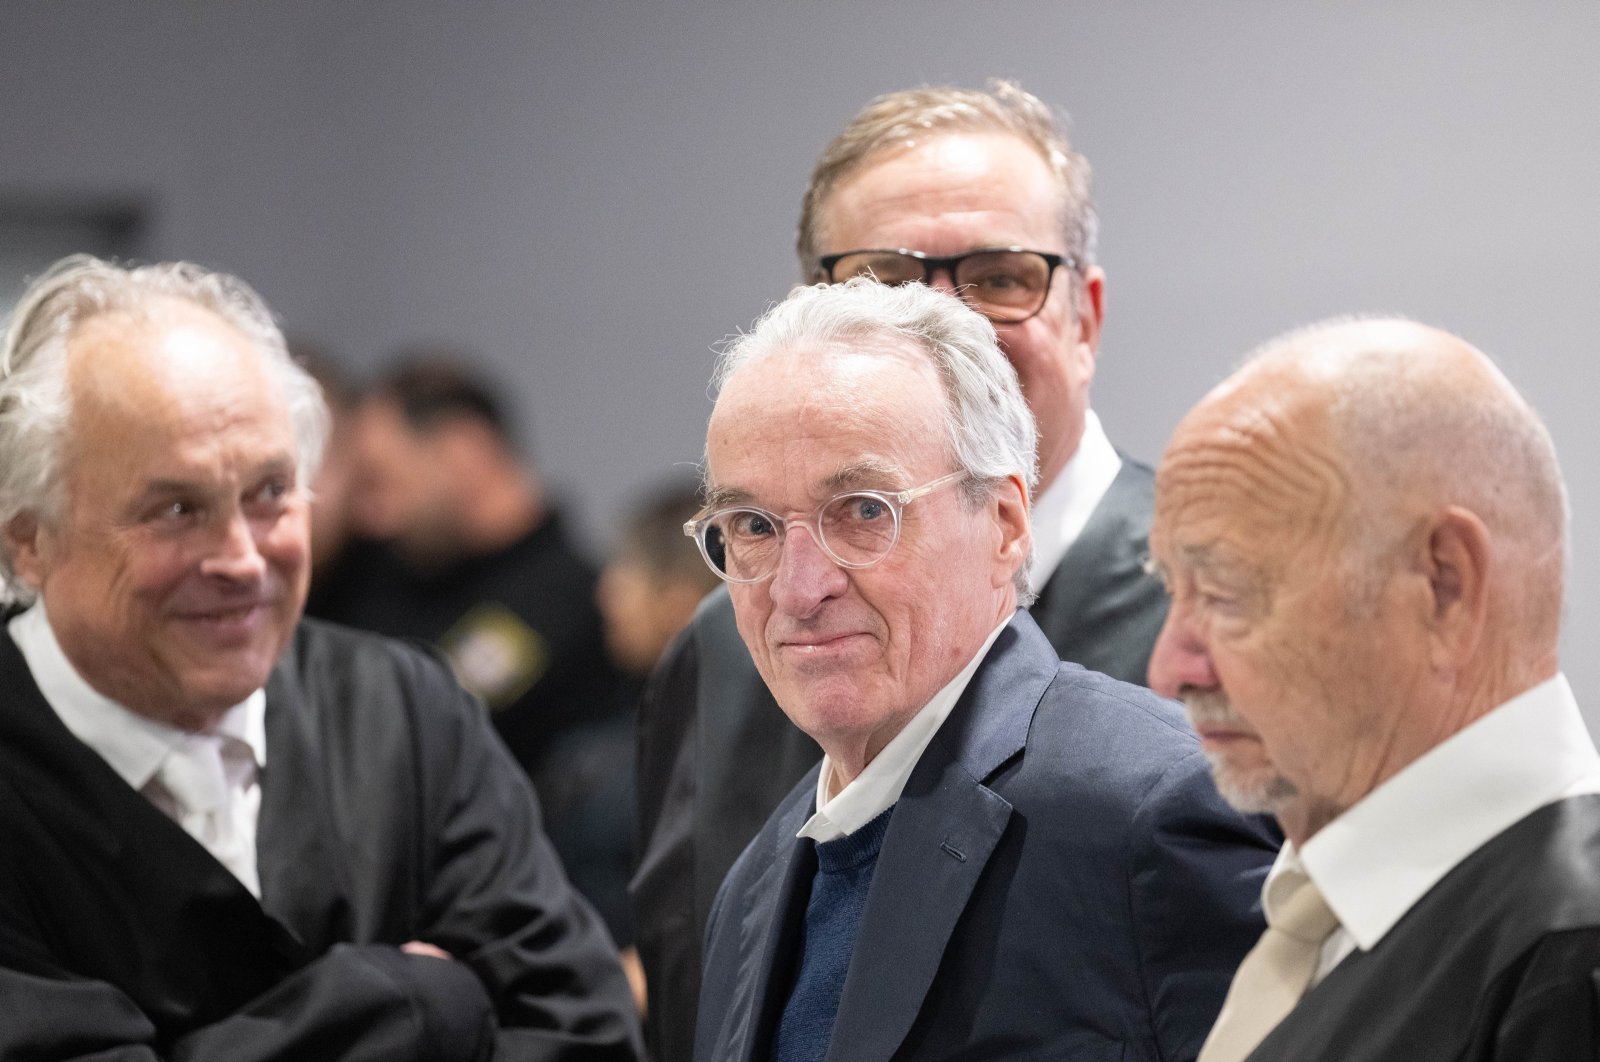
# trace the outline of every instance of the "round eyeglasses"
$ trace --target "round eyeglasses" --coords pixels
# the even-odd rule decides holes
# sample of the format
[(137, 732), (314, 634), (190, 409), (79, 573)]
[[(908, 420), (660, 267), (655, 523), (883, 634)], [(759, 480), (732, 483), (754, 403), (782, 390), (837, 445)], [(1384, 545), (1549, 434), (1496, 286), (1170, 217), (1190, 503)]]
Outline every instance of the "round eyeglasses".
[(1079, 263), (1074, 257), (1013, 247), (981, 249), (958, 255), (938, 257), (907, 249), (873, 249), (848, 251), (819, 257), (818, 267), (829, 283), (840, 283), (858, 276), (867, 276), (893, 286), (917, 281), (930, 284), (935, 273), (946, 270), (958, 295), (994, 323), (1017, 324), (1036, 316), (1048, 301), (1054, 270), (1064, 264), (1076, 271)]
[(771, 577), (777, 570), (783, 541), (790, 523), (806, 527), (822, 550), (839, 566), (856, 570), (871, 567), (885, 559), (898, 541), (902, 511), (911, 502), (966, 477), (967, 473), (959, 470), (915, 488), (897, 492), (862, 490), (837, 494), (820, 505), (811, 519), (786, 520), (767, 510), (749, 506), (724, 507), (684, 523), (683, 534), (694, 538), (706, 563), (721, 578), (732, 583), (756, 583)]

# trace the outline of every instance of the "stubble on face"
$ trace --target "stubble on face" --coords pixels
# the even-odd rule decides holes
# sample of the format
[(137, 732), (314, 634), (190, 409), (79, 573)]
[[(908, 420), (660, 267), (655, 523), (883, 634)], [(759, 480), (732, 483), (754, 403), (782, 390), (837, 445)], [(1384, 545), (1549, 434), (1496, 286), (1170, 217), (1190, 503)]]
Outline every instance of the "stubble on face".
[(1255, 730), (1234, 708), (1225, 694), (1219, 690), (1184, 690), (1180, 695), (1192, 727), (1203, 735), (1227, 735), (1224, 739), (1206, 743), (1204, 750), (1218, 791), (1233, 809), (1248, 814), (1278, 814), (1300, 795), (1296, 785), (1277, 768)]

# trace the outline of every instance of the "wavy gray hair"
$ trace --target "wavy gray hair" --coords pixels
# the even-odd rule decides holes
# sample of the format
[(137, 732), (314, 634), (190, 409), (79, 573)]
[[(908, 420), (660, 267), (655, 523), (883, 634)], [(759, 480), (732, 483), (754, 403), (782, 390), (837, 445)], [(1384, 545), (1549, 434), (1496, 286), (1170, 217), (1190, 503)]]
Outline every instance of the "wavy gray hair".
[[(307, 485), (318, 467), (329, 429), (329, 415), (318, 383), (291, 358), (269, 308), (253, 289), (236, 277), (182, 261), (126, 268), (88, 255), (72, 255), (57, 262), (30, 284), (7, 322), (0, 357), (0, 528), (30, 511), (46, 521), (61, 517), (65, 502), (60, 464), (71, 415), (66, 354), (71, 338), (84, 323), (108, 313), (142, 315), (153, 298), (180, 298), (213, 312), (247, 337), (282, 386), (296, 438), (299, 482)], [(34, 593), (17, 582), (9, 545), (0, 535), (0, 603), (28, 603)]]
[[(944, 419), (948, 448), (955, 464), (969, 475), (963, 491), (971, 504), (978, 504), (992, 494), (999, 482), (1015, 474), (1021, 477), (1030, 498), (1037, 484), (1036, 423), (1023, 397), (1015, 370), (999, 349), (993, 325), (958, 298), (918, 283), (890, 287), (864, 277), (835, 285), (799, 286), (759, 318), (749, 331), (728, 342), (719, 358), (712, 386), (719, 392), (734, 372), (768, 355), (800, 346), (831, 346), (884, 338), (910, 343), (932, 360), (947, 397)], [(1013, 577), (1023, 604), (1031, 601), (1026, 562)]]

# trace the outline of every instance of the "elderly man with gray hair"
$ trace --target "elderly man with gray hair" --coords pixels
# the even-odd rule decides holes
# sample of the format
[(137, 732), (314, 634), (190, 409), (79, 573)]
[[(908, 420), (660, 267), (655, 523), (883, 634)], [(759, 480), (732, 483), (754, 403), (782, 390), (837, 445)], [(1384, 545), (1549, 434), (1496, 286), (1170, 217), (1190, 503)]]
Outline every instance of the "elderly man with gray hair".
[(183, 263), (128, 269), (80, 256), (63, 260), (32, 285), (14, 312), (0, 357), (0, 561), (11, 606), (0, 645), (0, 1058), (442, 1060), (636, 1058), (639, 1045), (627, 989), (602, 926), (568, 885), (541, 830), (534, 798), (478, 706), (434, 659), (389, 640), (300, 620), (309, 564), (306, 487), (318, 463), (328, 416), (316, 383), (289, 358), (266, 305), (240, 280)]
[(1404, 320), (1376, 319), (1328, 322), (1275, 340), (1207, 397), (1178, 426), (1160, 468), (1152, 550), (1172, 589), (1174, 603), (1151, 665), (1156, 688), (1184, 699), (1211, 759), (1218, 789), (1239, 809), (1276, 814), (1288, 838), (1263, 890), (1268, 930), (1240, 968), (1200, 1059), (1206, 1062), (1388, 1062), (1560, 1062), (1596, 1058), (1600, 1040), (1600, 760), (1558, 662), (1567, 500), (1553, 445), (1536, 413), (1487, 357), (1456, 336)]
[[(932, 85), (889, 93), (867, 103), (821, 152), (802, 200), (796, 247), (801, 276), (811, 283), (869, 276), (890, 285), (919, 281), (958, 294), (990, 322), (1038, 425), (1038, 477), (1030, 511), (1034, 548), (1026, 579), (1037, 595), (1028, 609), (1060, 658), (1129, 682), (1144, 683), (1150, 651), (1167, 610), (1166, 594), (1143, 565), (1153, 500), (1152, 470), (1117, 450), (1091, 407), (1090, 392), (1098, 363), (1107, 279), (1096, 258), (1097, 219), (1088, 164), (1048, 105), (1013, 82), (997, 81), (982, 89)], [(639, 864), (633, 882), (638, 942), (650, 983), (649, 1043), (659, 1062), (687, 1062), (704, 927), (715, 888), (787, 788), (816, 760), (817, 746), (780, 714), (740, 642), (726, 594), (714, 594), (663, 663), (640, 709), (637, 808)]]
[(1033, 418), (989, 322), (957, 299), (919, 284), (891, 287), (858, 278), (841, 285), (798, 289), (725, 352), (706, 448), (706, 509), (686, 526), (712, 570), (728, 583), (738, 630), (780, 708), (825, 751), (735, 863), (711, 911), (695, 1053), (702, 1062), (808, 1059), (1054, 1058), (1183, 1059), (1194, 1057), (1236, 962), (1260, 929), (1253, 896), (1274, 850), (1269, 836), (1225, 807), (1208, 784), (1205, 760), (1175, 706), (1141, 688), (1061, 661), (1026, 610), (1036, 440)]

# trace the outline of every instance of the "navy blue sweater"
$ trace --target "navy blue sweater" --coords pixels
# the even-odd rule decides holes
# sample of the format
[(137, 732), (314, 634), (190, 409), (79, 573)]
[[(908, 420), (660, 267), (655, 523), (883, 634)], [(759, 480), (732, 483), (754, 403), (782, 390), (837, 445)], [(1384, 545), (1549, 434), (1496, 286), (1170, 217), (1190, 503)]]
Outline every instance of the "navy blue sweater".
[(828, 1050), (842, 992), (879, 853), (893, 809), (893, 805), (850, 835), (815, 845), (817, 867), (809, 897), (797, 973), (774, 1039), (773, 1062), (819, 1062)]

